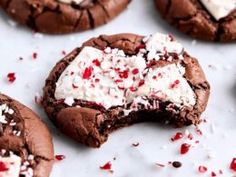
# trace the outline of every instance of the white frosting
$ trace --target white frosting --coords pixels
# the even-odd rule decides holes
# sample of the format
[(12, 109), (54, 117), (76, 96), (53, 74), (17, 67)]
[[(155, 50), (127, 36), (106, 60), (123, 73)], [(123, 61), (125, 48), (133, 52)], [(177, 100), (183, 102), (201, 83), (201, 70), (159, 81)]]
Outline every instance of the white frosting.
[(71, 3), (79, 4), (83, 2), (85, 0), (58, 0), (61, 2), (68, 4), (73, 4)]
[[(185, 106), (192, 106), (196, 104), (195, 94), (185, 78), (183, 76), (186, 69), (178, 64), (170, 64), (166, 66), (156, 68), (154, 69), (149, 67), (149, 60), (161, 60), (165, 54), (165, 59), (172, 60), (172, 56), (168, 53), (175, 53), (182, 59), (182, 55), (183, 47), (169, 36), (157, 34), (144, 39), (146, 48), (141, 49), (137, 55), (130, 56), (126, 56), (122, 50), (107, 48), (103, 51), (92, 47), (85, 47), (63, 72), (56, 83), (55, 98), (59, 100), (61, 99), (65, 99), (65, 103), (71, 106), (73, 105), (72, 98), (75, 99), (90, 101), (101, 105), (108, 109), (114, 106), (120, 106), (130, 104), (133, 109), (137, 108), (137, 103), (154, 109), (158, 107), (158, 103), (154, 102), (151, 106), (147, 98), (151, 98), (155, 100), (169, 101), (180, 107)], [(145, 59), (144, 54), (149, 55), (147, 62)]]
[(216, 20), (220, 20), (220, 19), (225, 17), (229, 15), (235, 8), (236, 10), (236, 0), (200, 0), (202, 3), (212, 15)]
[(19, 177), (20, 173), (21, 163), (21, 159), (20, 157), (15, 155), (11, 155), (10, 157), (0, 157), (0, 163), (2, 163), (6, 166), (8, 170), (0, 172), (0, 177)]

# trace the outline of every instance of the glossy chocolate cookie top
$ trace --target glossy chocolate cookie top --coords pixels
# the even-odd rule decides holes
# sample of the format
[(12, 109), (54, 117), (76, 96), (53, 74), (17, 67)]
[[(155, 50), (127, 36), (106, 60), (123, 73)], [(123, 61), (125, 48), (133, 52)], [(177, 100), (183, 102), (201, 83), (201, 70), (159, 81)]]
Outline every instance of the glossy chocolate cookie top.
[(119, 14), (126, 8), (130, 1), (131, 0), (43, 0), (39, 1), (31, 0), (0, 0), (0, 6), (17, 21), (32, 28), (35, 31), (46, 33), (57, 34), (68, 33), (87, 30), (90, 29), (95, 28), (106, 23), (115, 17)]

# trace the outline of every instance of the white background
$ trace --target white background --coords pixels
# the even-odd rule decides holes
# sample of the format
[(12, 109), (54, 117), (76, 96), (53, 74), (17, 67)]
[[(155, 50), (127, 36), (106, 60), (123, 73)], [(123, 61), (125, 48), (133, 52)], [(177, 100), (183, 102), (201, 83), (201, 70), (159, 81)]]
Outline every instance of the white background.
[[(65, 160), (55, 164), (51, 177), (89, 177), (93, 176), (104, 177), (108, 176), (119, 177), (152, 177), (156, 176), (167, 177), (176, 176), (180, 177), (187, 176), (200, 176), (197, 170), (199, 165), (204, 165), (208, 167), (208, 172), (202, 176), (210, 176), (210, 172), (222, 169), (225, 176), (234, 176), (233, 172), (229, 170), (229, 165), (233, 157), (236, 157), (236, 116), (235, 118), (236, 89), (236, 44), (218, 44), (207, 42), (196, 41), (178, 32), (164, 21), (160, 17), (156, 11), (152, 0), (133, 0), (128, 9), (117, 18), (110, 23), (95, 30), (70, 35), (58, 36), (49, 36), (45, 35), (41, 38), (36, 36), (28, 29), (20, 26), (12, 27), (12, 23), (6, 15), (0, 12), (0, 56), (1, 60), (0, 69), (0, 91), (22, 102), (37, 112), (48, 125), (54, 137), (55, 150), (56, 154), (62, 154), (66, 156)], [(204, 70), (211, 85), (211, 95), (208, 107), (202, 118), (207, 118), (208, 123), (203, 123), (200, 127), (203, 132), (203, 136), (199, 136), (195, 135), (194, 127), (189, 127), (181, 129), (176, 129), (162, 125), (153, 123), (141, 124), (120, 130), (112, 134), (107, 142), (99, 149), (94, 149), (88, 148), (69, 140), (57, 131), (47, 118), (43, 111), (34, 101), (34, 96), (38, 93), (42, 94), (42, 89), (44, 82), (50, 71), (57, 61), (63, 57), (62, 50), (69, 52), (74, 48), (81, 45), (83, 41), (100, 34), (112, 34), (121, 32), (130, 32), (144, 35), (158, 32), (171, 33), (175, 35), (179, 41), (183, 43), (189, 53), (198, 58)], [(179, 155), (179, 147), (187, 139), (183, 139), (174, 143), (170, 141), (170, 137), (178, 131), (184, 131), (187, 129), (194, 133), (195, 139), (201, 141), (198, 145), (190, 150), (189, 154), (183, 155)], [(175, 169), (169, 165), (164, 168), (157, 167), (154, 163), (160, 163), (167, 164), (169, 161), (180, 160), (184, 165), (179, 169)], [(99, 169), (99, 166), (104, 165), (107, 161), (112, 161), (113, 174)], [(15, 72), (17, 78), (13, 84), (9, 84), (6, 80), (6, 75), (10, 72)], [(38, 52), (38, 57), (37, 61), (32, 59), (32, 52)], [(132, 143), (140, 142), (138, 147), (132, 147)], [(23, 57), (23, 61), (19, 61), (19, 57)], [(213, 156), (209, 160), (208, 156)], [(112, 160), (116, 157), (115, 161)]]

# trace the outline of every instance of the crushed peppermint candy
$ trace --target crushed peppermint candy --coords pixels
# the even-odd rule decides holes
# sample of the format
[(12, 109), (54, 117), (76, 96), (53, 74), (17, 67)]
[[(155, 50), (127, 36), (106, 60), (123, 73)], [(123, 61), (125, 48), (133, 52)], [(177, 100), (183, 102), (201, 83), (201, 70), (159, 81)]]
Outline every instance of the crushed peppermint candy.
[(100, 166), (101, 171), (102, 170), (109, 171), (111, 173), (113, 173), (112, 166), (111, 162), (110, 161), (108, 162), (102, 166)]
[(60, 161), (64, 160), (66, 158), (65, 155), (55, 155), (55, 160)]
[(8, 73), (7, 76), (8, 82), (12, 83), (16, 80), (16, 76), (14, 72), (10, 72), (12, 73)]
[(12, 127), (12, 131), (13, 135), (17, 136), (21, 136), (21, 131), (17, 129), (15, 120), (11, 119), (10, 116), (11, 115), (15, 114), (14, 113), (14, 110), (10, 108), (7, 104), (1, 104), (0, 107), (0, 124), (7, 125)]
[(201, 166), (198, 167), (198, 169), (199, 173), (203, 173), (207, 172), (208, 168), (207, 170), (207, 167), (201, 165)]
[(33, 177), (33, 171), (31, 161), (35, 160), (33, 155), (28, 155), (28, 159), (23, 159), (19, 156), (13, 153), (12, 151), (8, 151), (4, 149), (2, 149), (0, 153), (0, 176), (9, 177), (20, 177), (18, 176), (27, 177)]
[(236, 158), (233, 158), (231, 162), (230, 167), (231, 170), (236, 172)]
[(167, 101), (172, 103), (178, 107), (187, 106), (194, 106), (196, 102), (196, 97), (194, 92), (184, 77), (185, 72), (185, 68), (178, 63), (170, 64), (166, 66), (155, 68), (151, 67), (156, 61), (161, 60), (171, 61), (177, 59), (177, 61), (183, 59), (182, 55), (184, 50), (182, 46), (169, 35), (158, 34), (149, 36), (143, 39), (143, 46), (139, 50), (138, 54), (131, 56), (127, 56), (124, 51), (114, 48), (107, 47), (103, 51), (92, 47), (85, 47), (64, 71), (61, 75), (56, 84), (55, 97), (58, 100), (64, 100), (64, 103), (71, 107), (74, 104), (75, 100), (83, 100), (93, 102), (102, 106), (107, 109), (108, 109), (114, 106), (124, 106), (125, 108), (124, 114), (128, 114), (134, 110), (138, 110), (140, 106), (144, 107), (146, 109), (155, 109), (159, 108), (159, 101)]
[(183, 154), (181, 155), (188, 153), (188, 152), (190, 149), (191, 145), (186, 143), (183, 143), (181, 146), (180, 150), (180, 154)]
[[(10, 115), (14, 114), (14, 110), (8, 107), (7, 104), (3, 104), (1, 105), (0, 106), (0, 123), (3, 124), (8, 124), (7, 117), (5, 116)], [(11, 122), (12, 125), (14, 122)]]
[(179, 132), (178, 132), (171, 138), (171, 142), (172, 140), (173, 142), (179, 140), (183, 138), (183, 133)]

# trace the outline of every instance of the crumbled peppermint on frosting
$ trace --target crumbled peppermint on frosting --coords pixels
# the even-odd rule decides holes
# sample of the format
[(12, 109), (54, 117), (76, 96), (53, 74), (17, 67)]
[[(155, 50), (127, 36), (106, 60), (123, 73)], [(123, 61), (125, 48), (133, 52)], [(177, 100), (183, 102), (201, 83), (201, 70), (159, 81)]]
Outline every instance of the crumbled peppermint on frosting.
[(13, 131), (13, 135), (18, 136), (22, 135), (21, 134), (21, 131), (17, 130), (15, 126), (16, 126), (16, 124), (15, 120), (9, 118), (8, 116), (12, 115), (14, 114), (14, 110), (10, 108), (7, 104), (1, 104), (0, 107), (0, 124), (11, 126), (13, 130), (12, 133)]
[(125, 114), (129, 114), (130, 109), (135, 110), (141, 105), (145, 107), (145, 109), (156, 109), (160, 106), (158, 100), (171, 102), (179, 107), (186, 106), (194, 106), (196, 102), (195, 94), (185, 78), (184, 79), (185, 68), (178, 63), (175, 63), (160, 67), (151, 67), (152, 61), (164, 60), (171, 61), (175, 59), (179, 60), (183, 59), (182, 54), (184, 50), (181, 44), (174, 40), (173, 36), (156, 33), (157, 34), (144, 38), (144, 46), (141, 47), (137, 55), (127, 56), (125, 55), (124, 51), (117, 49), (112, 49), (108, 46), (104, 51), (91, 47), (85, 47), (80, 53), (65, 70), (61, 75), (56, 84), (55, 98), (58, 100), (64, 99), (65, 104), (72, 106), (74, 102), (74, 99), (89, 101), (103, 106), (108, 109), (114, 106), (125, 106), (126, 109), (129, 104), (129, 109), (125, 110)]
[(200, 0), (202, 3), (206, 8), (212, 15), (216, 20), (219, 20), (229, 15), (232, 11), (236, 9), (236, 0)]
[[(7, 124), (8, 123), (6, 119), (6, 116), (7, 114), (12, 115), (14, 112), (14, 110), (10, 109), (6, 104), (2, 104), (1, 106), (0, 104), (0, 123), (5, 124)], [(12, 121), (11, 123), (13, 123)]]
[(33, 155), (29, 155), (27, 160), (22, 161), (21, 157), (15, 154), (11, 151), (8, 151), (4, 149), (2, 149), (0, 153), (0, 168), (1, 166), (0, 172), (0, 176), (9, 177), (20, 177), (18, 176), (27, 177), (33, 177), (33, 169), (32, 169), (30, 161), (34, 160), (34, 156)]

